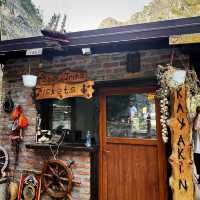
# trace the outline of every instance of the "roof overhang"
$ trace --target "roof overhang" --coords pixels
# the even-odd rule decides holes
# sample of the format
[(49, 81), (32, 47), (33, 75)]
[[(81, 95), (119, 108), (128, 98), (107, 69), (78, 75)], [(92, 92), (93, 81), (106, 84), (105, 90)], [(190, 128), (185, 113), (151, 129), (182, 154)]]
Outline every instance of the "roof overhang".
[(0, 43), (0, 55), (5, 55), (10, 57), (14, 57), (17, 55), (24, 56), (24, 53), (27, 49), (42, 48), (48, 52), (53, 52), (55, 56), (64, 54), (67, 55), (81, 54), (81, 48), (87, 47), (91, 48), (93, 53), (105, 53), (109, 52), (130, 51), (145, 49), (162, 48), (169, 47), (169, 37), (173, 35), (192, 34), (196, 33), (200, 33), (200, 17), (193, 17), (191, 18), (187, 18), (155, 22), (124, 26), (111, 28), (101, 29), (86, 31), (67, 33), (66, 35), (70, 42), (67, 44), (61, 41), (55, 41), (46, 37), (42, 36), (10, 40), (2, 41)]

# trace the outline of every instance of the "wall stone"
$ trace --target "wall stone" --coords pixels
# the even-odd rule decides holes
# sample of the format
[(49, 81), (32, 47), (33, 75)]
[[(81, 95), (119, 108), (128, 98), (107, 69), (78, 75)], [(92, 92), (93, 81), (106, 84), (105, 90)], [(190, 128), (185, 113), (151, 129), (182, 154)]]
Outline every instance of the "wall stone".
[[(2, 93), (4, 98), (8, 91), (11, 90), (11, 95), (16, 105), (20, 104), (23, 108), (25, 114), (28, 118), (30, 123), (24, 133), (24, 137), (23, 141), (20, 145), (20, 150), (16, 176), (21, 172), (28, 169), (41, 171), (43, 165), (45, 160), (52, 159), (52, 155), (50, 150), (34, 150), (25, 148), (25, 143), (35, 142), (36, 113), (36, 109), (32, 95), (32, 89), (26, 88), (23, 86), (21, 76), (23, 74), (28, 73), (28, 65), (31, 64), (31, 72), (38, 75), (40, 71), (55, 72), (59, 72), (68, 68), (75, 70), (86, 70), (88, 73), (88, 78), (97, 81), (132, 79), (139, 76), (144, 76), (144, 73), (149, 74), (153, 72), (155, 73), (158, 64), (166, 65), (166, 64), (170, 63), (171, 51), (168, 49), (162, 49), (160, 50), (154, 50), (142, 51), (140, 52), (141, 58), (141, 73), (127, 73), (126, 68), (126, 57), (128, 52), (85, 56), (69, 56), (55, 57), (52, 61), (42, 60), (42, 65), (39, 65), (41, 58), (28, 58), (8, 60), (3, 76), (3, 89)], [(76, 164), (73, 170), (76, 179), (81, 181), (81, 187), (74, 187), (73, 194), (73, 200), (90, 200), (90, 166), (91, 166), (89, 153), (60, 151), (58, 158), (64, 160), (70, 159), (75, 160)], [(0, 144), (4, 146), (9, 153), (9, 167), (11, 170), (14, 168), (15, 158), (14, 152), (8, 136), (10, 131), (9, 128), (12, 122), (9, 114), (7, 114), (1, 110), (0, 125)], [(189, 65), (189, 60), (187, 55), (183, 55), (179, 50), (175, 50), (175, 54), (173, 62), (175, 67), (183, 68)], [(43, 199), (47, 199), (44, 195)]]

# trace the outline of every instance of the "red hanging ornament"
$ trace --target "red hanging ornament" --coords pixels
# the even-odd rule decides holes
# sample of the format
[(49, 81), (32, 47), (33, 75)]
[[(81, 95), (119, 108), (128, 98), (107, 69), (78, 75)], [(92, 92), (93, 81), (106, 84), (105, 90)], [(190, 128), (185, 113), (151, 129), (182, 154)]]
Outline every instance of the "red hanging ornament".
[(13, 121), (17, 119), (17, 117), (18, 119), (21, 114), (22, 114), (23, 110), (21, 106), (19, 104), (13, 111), (11, 115), (12, 117), (12, 119)]
[(25, 114), (22, 114), (19, 116), (18, 123), (19, 128), (26, 128), (28, 125), (29, 124), (28, 119), (23, 115)]

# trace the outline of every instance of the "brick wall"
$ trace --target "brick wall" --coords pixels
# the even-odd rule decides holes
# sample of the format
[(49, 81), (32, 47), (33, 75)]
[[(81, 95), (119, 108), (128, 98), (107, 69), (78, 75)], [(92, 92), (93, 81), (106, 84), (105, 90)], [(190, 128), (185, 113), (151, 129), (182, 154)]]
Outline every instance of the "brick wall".
[[(155, 70), (158, 64), (162, 64), (164, 65), (170, 62), (170, 57), (171, 51), (167, 49), (163, 49), (159, 50), (155, 50), (141, 51), (141, 69), (142, 73), (126, 73), (126, 56), (128, 52), (85, 56), (69, 56), (57, 57), (51, 61), (42, 60), (43, 65), (39, 65), (40, 61), (40, 58), (27, 58), (15, 60), (9, 60), (5, 69), (3, 79), (3, 98), (10, 89), (15, 105), (20, 104), (24, 109), (24, 114), (28, 117), (30, 124), (25, 132), (23, 142), (20, 146), (19, 161), (17, 167), (18, 174), (24, 170), (31, 169), (41, 171), (44, 161), (52, 158), (50, 150), (37, 150), (27, 149), (24, 144), (27, 142), (35, 142), (36, 112), (35, 105), (31, 95), (32, 95), (32, 90), (23, 86), (22, 82), (21, 75), (28, 72), (28, 65), (31, 64), (31, 71), (37, 75), (40, 71), (58, 72), (68, 68), (75, 70), (87, 70), (89, 78), (97, 81), (108, 80), (131, 79), (135, 77), (144, 75)], [(58, 158), (64, 160), (71, 159), (75, 160), (76, 164), (73, 171), (76, 178), (79, 178), (82, 183), (80, 187), (75, 187), (73, 191), (73, 200), (90, 200), (90, 160), (89, 153), (85, 152), (71, 152), (61, 151)], [(0, 140), (1, 144), (8, 150), (10, 163), (8, 168), (13, 169), (14, 161), (14, 155), (8, 135), (9, 131), (9, 126), (11, 123), (10, 116), (2, 111), (1, 116), (0, 131), (1, 129)], [(188, 66), (188, 56), (181, 54), (177, 49), (175, 55), (173, 62), (175, 67), (183, 67)], [(43, 199), (47, 199), (45, 196)]]

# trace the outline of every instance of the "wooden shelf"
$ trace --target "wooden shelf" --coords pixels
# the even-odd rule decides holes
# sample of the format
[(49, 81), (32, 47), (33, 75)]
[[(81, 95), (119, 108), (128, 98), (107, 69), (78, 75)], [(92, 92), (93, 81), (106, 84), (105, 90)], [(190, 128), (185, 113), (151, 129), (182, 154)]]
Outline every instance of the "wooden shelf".
[[(62, 149), (70, 151), (77, 151), (92, 152), (96, 152), (98, 150), (98, 146), (95, 146), (87, 147), (83, 144), (76, 144), (62, 143), (64, 144), (60, 145), (59, 149)], [(50, 151), (50, 145), (51, 147), (52, 148), (57, 148), (57, 145), (44, 144), (32, 143), (27, 143), (25, 144), (26, 148), (33, 149), (49, 149)]]

